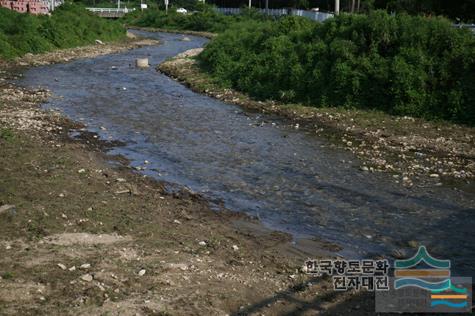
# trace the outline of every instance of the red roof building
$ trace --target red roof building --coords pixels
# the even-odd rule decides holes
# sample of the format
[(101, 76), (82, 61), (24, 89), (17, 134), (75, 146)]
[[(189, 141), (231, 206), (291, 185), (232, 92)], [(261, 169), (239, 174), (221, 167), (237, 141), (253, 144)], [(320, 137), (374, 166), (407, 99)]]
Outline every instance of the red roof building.
[(0, 6), (6, 8), (16, 11), (20, 13), (41, 14), (48, 14), (49, 12), (48, 3), (43, 0), (0, 0)]

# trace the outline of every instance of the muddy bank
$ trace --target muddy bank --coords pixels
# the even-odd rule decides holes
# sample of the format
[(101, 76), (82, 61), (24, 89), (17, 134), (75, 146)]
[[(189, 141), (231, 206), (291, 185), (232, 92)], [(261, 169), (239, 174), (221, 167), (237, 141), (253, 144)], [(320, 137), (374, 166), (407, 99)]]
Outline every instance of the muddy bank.
[(332, 139), (361, 159), (362, 163), (360, 167), (363, 172), (388, 172), (393, 174), (394, 181), (406, 187), (417, 185), (426, 187), (446, 185), (450, 186), (454, 185), (470, 192), (475, 192), (473, 181), (475, 174), (475, 128), (442, 122), (431, 122), (409, 117), (395, 117), (380, 112), (329, 108), (314, 108), (291, 104), (282, 104), (271, 101), (256, 101), (243, 94), (215, 83), (198, 65), (194, 58), (202, 49), (195, 49), (160, 64), (158, 70), (176, 79), (195, 91), (211, 96), (231, 104), (236, 104), (250, 110), (283, 116), (291, 120), (297, 129), (311, 130), (316, 134), (324, 135)]
[[(333, 312), (338, 303), (345, 302), (351, 293), (333, 294), (327, 281), (309, 278), (298, 270), (308, 253), (288, 246), (289, 236), (260, 228), (259, 223), (246, 216), (225, 211), (215, 213), (200, 196), (184, 191), (171, 194), (165, 191), (162, 184), (134, 172), (124, 164), (110, 165), (110, 158), (102, 150), (109, 145), (93, 134), (83, 133), (83, 137), (71, 138), (69, 132), (81, 130), (82, 124), (70, 121), (54, 111), (41, 110), (40, 106), (51, 94), (45, 89), (32, 90), (21, 88), (5, 81), (19, 74), (2, 67), (0, 92), (0, 206), (9, 205), (0, 215), (0, 247), (4, 254), (0, 260), (0, 314), (56, 314), (189, 315), (261, 314)], [(93, 47), (28, 57), (28, 64), (48, 63), (88, 57), (111, 52), (112, 47)], [(373, 306), (370, 300), (357, 307), (358, 311), (372, 310)], [(133, 46), (122, 46), (118, 51)]]

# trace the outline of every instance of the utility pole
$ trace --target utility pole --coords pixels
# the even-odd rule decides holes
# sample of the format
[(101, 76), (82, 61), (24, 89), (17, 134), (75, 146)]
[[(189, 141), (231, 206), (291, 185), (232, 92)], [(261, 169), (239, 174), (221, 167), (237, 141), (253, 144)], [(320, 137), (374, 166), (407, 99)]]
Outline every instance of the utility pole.
[(166, 13), (167, 15), (168, 11), (169, 0), (164, 0), (165, 4)]
[(117, 8), (120, 9), (120, 0), (118, 0), (117, 4), (118, 4)]
[(249, 9), (251, 9), (252, 4), (252, 0), (249, 0)]
[(339, 15), (340, 9), (340, 0), (335, 0), (335, 11), (334, 9), (335, 15)]

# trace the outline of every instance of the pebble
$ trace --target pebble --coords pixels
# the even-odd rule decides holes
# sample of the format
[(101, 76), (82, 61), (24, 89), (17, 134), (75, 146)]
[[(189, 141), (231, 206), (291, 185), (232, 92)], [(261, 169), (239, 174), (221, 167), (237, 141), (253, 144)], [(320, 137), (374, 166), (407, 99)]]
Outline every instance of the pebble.
[(16, 208), (15, 205), (10, 205), (6, 204), (8, 205), (4, 205), (0, 207), (0, 214), (5, 213), (8, 211), (13, 212), (14, 212), (15, 208)]
[(438, 178), (439, 176), (439, 174), (437, 174), (433, 173), (435, 174), (430, 174), (430, 177), (433, 178)]
[(57, 266), (63, 270), (66, 270), (67, 268), (64, 264), (58, 263)]
[(139, 271), (138, 274), (140, 276), (144, 276), (146, 272), (146, 271), (147, 270), (143, 269)]
[(83, 169), (80, 169), (79, 168), (78, 173), (83, 173), (87, 170)]
[(85, 263), (87, 264), (82, 264), (80, 267), (80, 269), (89, 269), (91, 266), (91, 264)]
[(171, 270), (179, 270), (184, 271), (188, 270), (188, 266), (186, 264), (180, 263), (171, 263), (166, 266), (166, 267)]
[(88, 282), (91, 282), (93, 279), (92, 275), (88, 274), (84, 274), (86, 275), (82, 275), (81, 278), (80, 276), (81, 280)]
[(71, 266), (73, 267), (69, 268), (69, 271), (73, 272), (74, 270), (75, 272), (76, 268), (75, 266)]
[(201, 246), (206, 246), (207, 245), (205, 241), (200, 241), (199, 244)]
[(404, 250), (402, 249), (394, 249), (391, 254), (394, 258), (398, 259), (402, 259), (406, 258), (406, 254)]
[(238, 251), (239, 249), (239, 247), (237, 245), (233, 245), (232, 248), (234, 251)]

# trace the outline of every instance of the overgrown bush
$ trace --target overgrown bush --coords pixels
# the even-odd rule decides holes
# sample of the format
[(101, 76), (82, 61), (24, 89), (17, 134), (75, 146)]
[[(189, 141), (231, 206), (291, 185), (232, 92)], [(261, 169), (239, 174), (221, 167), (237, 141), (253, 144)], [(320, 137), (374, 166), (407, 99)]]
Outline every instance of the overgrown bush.
[(219, 33), (224, 31), (229, 28), (234, 24), (244, 21), (252, 22), (254, 20), (261, 21), (270, 19), (254, 10), (243, 10), (243, 13), (239, 15), (228, 16), (215, 12), (211, 7), (203, 6), (200, 11), (186, 14), (176, 13), (176, 7), (171, 8), (167, 14), (164, 10), (147, 10), (143, 12), (137, 12), (130, 14), (124, 18), (124, 22), (129, 25), (144, 27), (150, 27), (177, 30), (202, 31)]
[(115, 21), (100, 18), (87, 11), (82, 7), (69, 4), (64, 4), (57, 9), (51, 16), (42, 15), (38, 16), (27, 14), (21, 14), (4, 8), (0, 8), (0, 58), (11, 58), (22, 55), (26, 53), (38, 53), (43, 52), (57, 48), (66, 48), (93, 43), (97, 39), (105, 41), (116, 40), (125, 37), (125, 30), (122, 25)]
[(287, 17), (276, 22), (238, 23), (212, 41), (199, 57), (202, 65), (218, 81), (248, 93), (259, 99), (274, 99), (289, 102), (299, 102), (315, 106), (342, 106), (356, 108), (380, 109), (392, 114), (449, 120), (474, 125), (475, 120), (475, 36), (469, 31), (454, 28), (449, 21), (442, 18), (431, 18), (402, 15), (391, 16), (381, 10), (365, 15), (341, 15), (322, 23), (315, 23), (298, 17)]

